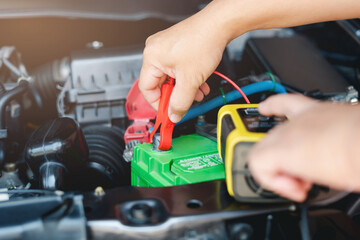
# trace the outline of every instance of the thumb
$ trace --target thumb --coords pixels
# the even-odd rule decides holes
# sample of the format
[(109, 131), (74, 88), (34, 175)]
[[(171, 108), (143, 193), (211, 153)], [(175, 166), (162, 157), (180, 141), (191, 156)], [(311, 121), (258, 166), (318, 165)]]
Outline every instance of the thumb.
[(191, 106), (195, 98), (197, 92), (200, 86), (201, 85), (197, 86), (195, 83), (198, 81), (192, 81), (188, 79), (177, 78), (176, 83), (171, 96), (169, 104), (169, 117), (171, 121), (175, 123), (179, 122), (186, 113)]
[(317, 101), (308, 97), (298, 94), (281, 94), (275, 95), (270, 97), (263, 102), (259, 104), (258, 109), (261, 114), (270, 116), (271, 115), (282, 116), (286, 116), (290, 118), (298, 114), (311, 107), (317, 103)]

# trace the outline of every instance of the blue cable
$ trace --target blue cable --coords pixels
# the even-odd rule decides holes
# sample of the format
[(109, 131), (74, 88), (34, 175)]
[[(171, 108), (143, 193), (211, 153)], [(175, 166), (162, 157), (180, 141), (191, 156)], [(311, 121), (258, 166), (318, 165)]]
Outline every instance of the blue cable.
[[(180, 122), (179, 121), (176, 125), (180, 124), (197, 117), (206, 113), (214, 109), (223, 105), (224, 103), (224, 99), (222, 95), (214, 98), (200, 105), (194, 107), (190, 109)], [(279, 83), (275, 83), (275, 89), (273, 81), (262, 81), (245, 86), (241, 88), (246, 95), (251, 95), (255, 93), (263, 92), (272, 90), (276, 93), (286, 93), (286, 89)], [(232, 102), (241, 98), (242, 98), (241, 94), (236, 90), (234, 90), (225, 94), (226, 101), (227, 103)]]

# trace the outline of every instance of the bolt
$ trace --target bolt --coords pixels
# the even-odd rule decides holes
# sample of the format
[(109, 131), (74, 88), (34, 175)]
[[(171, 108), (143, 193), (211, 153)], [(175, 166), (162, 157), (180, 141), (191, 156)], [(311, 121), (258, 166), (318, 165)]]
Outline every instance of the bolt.
[(135, 220), (139, 222), (144, 223), (148, 222), (151, 216), (151, 208), (149, 205), (145, 204), (142, 204), (138, 203), (140, 204), (135, 204), (131, 209), (131, 215), (133, 218)]
[(200, 115), (198, 118), (199, 123), (200, 122), (204, 122), (205, 120), (205, 116), (204, 115)]
[(205, 117), (204, 115), (200, 115), (198, 118), (197, 123), (198, 126), (205, 125), (206, 124)]
[(89, 43), (88, 44), (87, 42), (86, 47), (93, 49), (99, 49), (103, 47), (104, 45), (102, 42), (98, 41), (94, 41)]
[(105, 195), (105, 193), (104, 189), (100, 186), (96, 187), (96, 188), (94, 192), (94, 195), (98, 197), (103, 197), (101, 196)]
[(360, 30), (356, 30), (355, 33), (355, 34), (359, 39), (360, 37)]
[(153, 141), (153, 145), (152, 150), (154, 151), (163, 152), (167, 152), (159, 149), (160, 141), (160, 133), (156, 133), (155, 135), (154, 133)]
[(288, 209), (289, 209), (289, 211), (295, 212), (297, 208), (296, 209), (296, 205), (292, 204), (293, 205), (290, 205)]

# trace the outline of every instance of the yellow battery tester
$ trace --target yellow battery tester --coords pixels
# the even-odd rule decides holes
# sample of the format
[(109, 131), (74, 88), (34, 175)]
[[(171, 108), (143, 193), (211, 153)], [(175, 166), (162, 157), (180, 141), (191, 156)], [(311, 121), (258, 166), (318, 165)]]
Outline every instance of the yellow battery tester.
[(226, 105), (219, 110), (218, 117), (217, 133), (218, 149), (221, 157), (224, 161), (227, 187), (229, 194), (239, 201), (254, 202), (281, 202), (286, 200), (277, 196), (273, 193), (262, 188), (253, 178), (247, 168), (246, 161), (246, 156), (252, 145), (262, 139), (266, 134), (266, 132), (279, 123), (284, 121), (287, 118), (275, 117), (269, 117), (260, 115), (257, 109), (258, 104), (237, 104), (235, 105)]

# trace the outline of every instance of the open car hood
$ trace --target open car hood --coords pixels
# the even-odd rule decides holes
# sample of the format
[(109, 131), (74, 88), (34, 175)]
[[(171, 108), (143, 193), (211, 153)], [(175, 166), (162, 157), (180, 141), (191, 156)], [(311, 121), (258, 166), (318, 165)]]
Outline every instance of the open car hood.
[(6, 0), (1, 2), (0, 9), (0, 18), (10, 18), (48, 16), (82, 18), (112, 19), (133, 21), (148, 18), (161, 18), (170, 21), (178, 21), (185, 18), (201, 9), (201, 8), (210, 1), (204, 0), (189, 0), (185, 1), (181, 0), (139, 0), (135, 1), (131, 0), (104, 0), (100, 1), (90, 0), (86, 1), (78, 0), (56, 0), (52, 1), (36, 0), (26, 1), (28, 0), (22, 0), (16, 1)]

